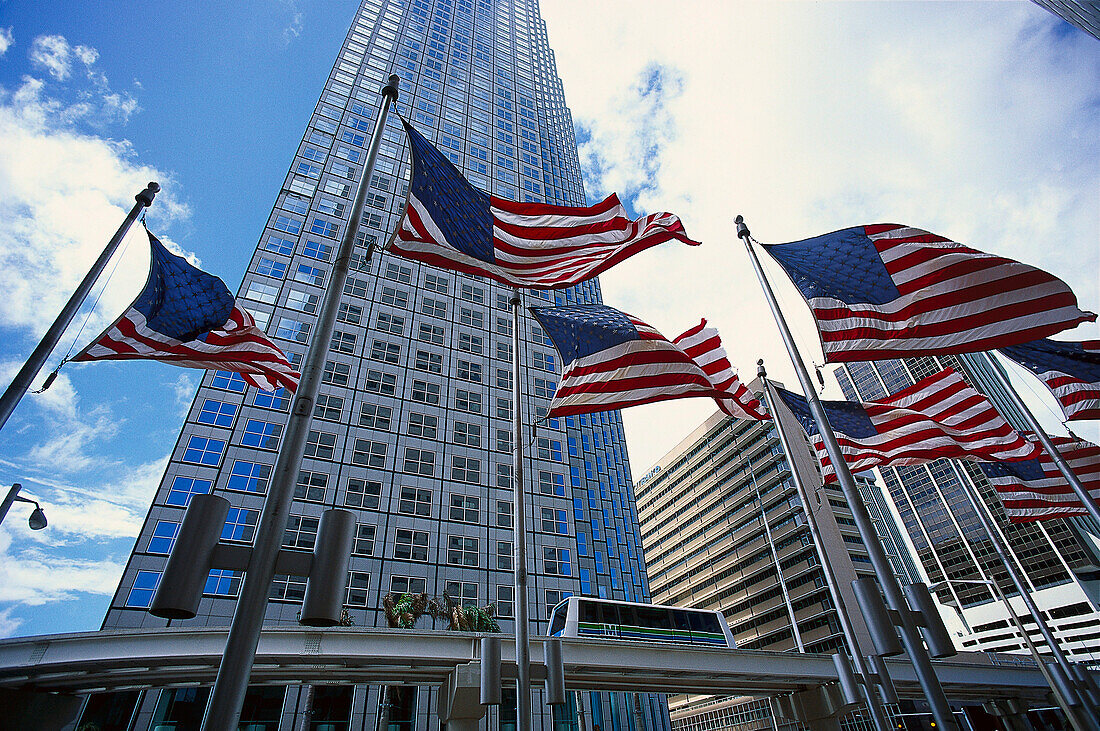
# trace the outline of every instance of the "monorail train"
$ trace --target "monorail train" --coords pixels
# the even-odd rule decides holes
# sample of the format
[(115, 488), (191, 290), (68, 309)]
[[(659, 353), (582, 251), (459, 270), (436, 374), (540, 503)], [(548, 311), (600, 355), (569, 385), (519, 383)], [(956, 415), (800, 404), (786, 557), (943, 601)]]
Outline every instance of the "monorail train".
[(718, 611), (694, 609), (573, 596), (560, 602), (551, 613), (548, 635), (554, 636), (583, 638), (588, 637), (615, 637), (624, 639), (735, 648), (735, 641), (722, 613)]

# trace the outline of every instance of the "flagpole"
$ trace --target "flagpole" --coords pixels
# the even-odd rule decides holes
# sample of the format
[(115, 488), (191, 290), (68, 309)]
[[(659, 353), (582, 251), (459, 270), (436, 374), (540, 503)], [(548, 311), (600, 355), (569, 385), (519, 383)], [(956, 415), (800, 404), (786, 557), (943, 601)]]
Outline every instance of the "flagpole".
[[(350, 217), (333, 265), (314, 333), (310, 343), (276, 463), (272, 471), (267, 495), (224, 651), (202, 724), (202, 731), (223, 731), (237, 728), (259, 639), (278, 553), (281, 546), (312, 416), (319, 391), (326, 357), (334, 327), (377, 154), (390, 105), (398, 98), (399, 77), (392, 74), (381, 91), (383, 101), (374, 129), (362, 175), (359, 181)], [(371, 242), (364, 257), (369, 260), (375, 246)]]
[(765, 370), (763, 360), (759, 360), (757, 373), (762, 383), (767, 406), (789, 466), (791, 475), (803, 507), (830, 595), (836, 611), (856, 671), (862, 679), (861, 687), (876, 731), (893, 731), (888, 715), (872, 687), (869, 670), (857, 640), (854, 627), (839, 589), (839, 581), (826, 555), (817, 517), (812, 508), (808, 489), (795, 465), (792, 444), (787, 435), (776, 406), (777, 400), (772, 391), (772, 385)]
[(743, 241), (799, 380), (850, 509), (868, 553), (877, 578), (890, 607), (897, 611), (900, 622), (900, 636), (936, 722), (942, 731), (956, 731), (959, 727), (952, 714), (949, 703), (936, 674), (904, 595), (875, 530), (871, 517), (861, 497), (796, 344), (760, 262), (751, 244), (750, 232), (739, 214), (736, 219), (737, 234)]
[[(1096, 721), (1081, 713), (1081, 694), (1075, 687), (1074, 677), (1069, 662), (1022, 580), (1019, 567), (1008, 556), (1005, 545), (998, 533), (993, 530), (992, 519), (988, 506), (980, 497), (971, 481), (964, 475), (959, 475), (957, 465), (951, 464), (968, 502), (974, 511), (1028, 611), (1064, 675), (1061, 683), (1056, 676), (1047, 678), (1063, 710), (1076, 729), (1080, 731), (1100, 729)], [(1009, 613), (1013, 613), (1011, 606), (1007, 606)]]
[(510, 298), (513, 315), (512, 361), (513, 429), (513, 539), (515, 639), (517, 671), (517, 731), (529, 731), (532, 727), (529, 628), (527, 586), (528, 581), (527, 568), (523, 458), (520, 355), (522, 344), (521, 336), (522, 296), (517, 287)]
[(1068, 463), (1057, 449), (1052, 440), (1011, 384), (1008, 373), (998, 359), (992, 353), (986, 352), (982, 354), (990, 364), (994, 373), (1013, 404), (1022, 414), (1028, 426), (1037, 436), (1040, 442), (1084, 506), (1094, 524), (1095, 531), (1100, 535), (1100, 507), (1081, 482)]
[(135, 196), (135, 204), (69, 299), (51, 326), (0, 398), (0, 430), (4, 426), (59, 341), (132, 225), (144, 209), (151, 205), (160, 188), (158, 182), (149, 182), (146, 188)]

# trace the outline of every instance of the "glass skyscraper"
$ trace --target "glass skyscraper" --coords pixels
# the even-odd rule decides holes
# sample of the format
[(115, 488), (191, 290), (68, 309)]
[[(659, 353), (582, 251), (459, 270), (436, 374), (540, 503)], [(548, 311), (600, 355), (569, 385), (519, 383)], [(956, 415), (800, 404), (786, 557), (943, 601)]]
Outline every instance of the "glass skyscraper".
[[(956, 643), (960, 650), (1024, 651), (1025, 645), (987, 583), (995, 580), (1007, 596), (1017, 593), (963, 492), (961, 479), (973, 485), (988, 508), (1012, 555), (1023, 570), (1025, 582), (1071, 660), (1093, 659), (1100, 627), (1097, 597), (1098, 560), (1090, 541), (1073, 521), (1060, 519), (1018, 524), (1010, 523), (990, 483), (973, 462), (941, 459), (924, 465), (877, 468), (930, 583), (936, 584), (939, 601), (950, 608), (963, 629)], [(1000, 391), (1001, 387), (982, 356), (943, 356), (844, 364), (834, 372), (848, 400), (878, 400), (947, 367), (953, 368), (978, 390), (986, 394), (1004, 417), (1017, 428), (1025, 428), (1021, 418)], [(1045, 646), (1032, 619), (1025, 616), (1024, 623), (1036, 644)], [(1015, 606), (1018, 614), (1023, 613), (1022, 602)]]
[[(512, 410), (518, 408), (532, 430), (525, 450), (531, 633), (544, 633), (550, 608), (574, 593), (635, 601), (649, 600), (630, 473), (619, 412), (544, 420), (562, 365), (550, 341), (531, 318), (522, 318), (523, 402), (512, 403), (510, 287), (380, 253), (368, 261), (363, 255), (370, 240), (384, 246), (398, 222), (408, 186), (407, 144), (398, 120), (391, 115), (384, 134), (306, 448), (283, 545), (304, 550), (313, 548), (322, 510), (335, 507), (353, 510), (358, 518), (344, 605), (354, 626), (386, 626), (381, 601), (390, 592), (425, 592), (479, 605), (494, 604), (504, 632), (513, 631)], [(262, 233), (237, 296), (293, 362), (300, 363), (308, 344), (380, 104), (379, 89), (391, 72), (401, 76), (401, 99), (395, 108), (457, 165), (475, 186), (503, 198), (568, 205), (585, 204), (573, 126), (536, 0), (365, 0), (346, 9), (353, 20)], [(191, 495), (215, 492), (232, 504), (222, 539), (251, 542), (288, 413), (289, 394), (257, 392), (232, 372), (206, 372), (103, 625), (107, 629), (165, 626), (147, 610)], [(605, 729), (667, 729), (667, 709), (657, 698), (584, 693), (583, 716)], [(314, 724), (327, 713), (337, 728), (362, 727), (378, 708), (378, 687), (320, 686), (312, 696)], [(135, 701), (139, 728), (183, 723), (205, 702), (205, 689), (149, 691)], [(197, 617), (172, 626), (227, 626), (243, 576), (217, 569), (210, 573)], [(276, 575), (266, 616), (268, 624), (295, 624), (303, 597), (304, 577)], [(253, 718), (265, 728), (297, 728), (305, 694), (293, 686), (263, 701), (275, 720)], [(600, 303), (599, 282), (589, 281), (563, 291), (525, 293), (525, 304)], [(434, 694), (421, 690), (408, 729), (434, 725)]]

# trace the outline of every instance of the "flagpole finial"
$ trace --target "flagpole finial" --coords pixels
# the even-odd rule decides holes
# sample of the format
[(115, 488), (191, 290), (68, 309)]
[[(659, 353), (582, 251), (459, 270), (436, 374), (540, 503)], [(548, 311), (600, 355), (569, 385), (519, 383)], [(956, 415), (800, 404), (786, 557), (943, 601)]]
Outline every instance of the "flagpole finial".
[(735, 219), (735, 223), (738, 237), (744, 239), (748, 239), (750, 235), (750, 231), (744, 221), (743, 215), (738, 214)]
[(400, 77), (395, 74), (391, 74), (388, 78), (387, 84), (382, 88), (381, 93), (384, 97), (388, 97), (395, 102), (399, 99), (399, 91)]
[(160, 192), (161, 188), (157, 182), (151, 181), (144, 190), (135, 196), (136, 201), (146, 207), (150, 207), (156, 194)]
[(764, 365), (764, 359), (758, 359), (757, 364), (757, 375), (762, 379), (766, 378), (767, 374)]

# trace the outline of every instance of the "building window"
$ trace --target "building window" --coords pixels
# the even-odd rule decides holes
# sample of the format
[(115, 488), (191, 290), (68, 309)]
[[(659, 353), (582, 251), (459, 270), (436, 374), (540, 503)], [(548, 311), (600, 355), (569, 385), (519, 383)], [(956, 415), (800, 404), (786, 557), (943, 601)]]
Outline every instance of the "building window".
[(445, 583), (445, 592), (452, 600), (461, 605), (476, 605), (478, 601), (478, 584), (470, 582), (462, 582), (450, 581)]
[(476, 484), (480, 482), (480, 460), (476, 459), (459, 456), (452, 456), (452, 465), (450, 478), (455, 481), (471, 483)]
[(510, 371), (506, 369), (498, 369), (496, 371), (495, 385), (499, 388), (509, 390), (512, 388), (512, 375)]
[(125, 606), (146, 608), (150, 606), (161, 576), (160, 572), (139, 570), (136, 575), (134, 583), (126, 599)]
[(447, 311), (447, 302), (428, 297), (424, 297), (421, 303), (421, 313), (431, 317), (440, 318), (445, 318)]
[(392, 408), (368, 403), (363, 403), (361, 407), (359, 418), (359, 426), (381, 430), (389, 430), (391, 426), (392, 414)]
[(347, 483), (344, 501), (345, 506), (372, 509), (378, 509), (380, 502), (381, 482), (365, 480), (354, 478), (350, 478)]
[(319, 520), (311, 517), (291, 515), (288, 520), (284, 535), (283, 546), (289, 548), (296, 548), (312, 550), (315, 546)]
[(198, 416), (198, 423), (208, 424), (221, 427), (231, 427), (237, 409), (237, 405), (210, 399), (205, 399), (203, 405)]
[(169, 505), (184, 507), (188, 506), (192, 495), (210, 493), (212, 481), (181, 477), (176, 477), (173, 482), (165, 501)]
[(448, 539), (447, 562), (450, 565), (470, 567), (477, 567), (479, 552), (478, 539), (451, 535)]
[(380, 299), (381, 303), (387, 305), (407, 309), (409, 296), (407, 292), (395, 288), (383, 286)]
[(499, 570), (505, 570), (509, 571), (513, 570), (513, 546), (512, 542), (502, 541), (496, 541), (496, 568)]
[(556, 371), (556, 356), (552, 354), (546, 353), (539, 351), (532, 351), (532, 366), (535, 368), (548, 371)]
[(400, 559), (404, 559), (416, 561), (428, 561), (428, 546), (429, 534), (425, 531), (416, 531), (398, 528), (395, 532), (394, 557)]
[(326, 497), (328, 476), (326, 473), (301, 470), (299, 473), (293, 498), (313, 502), (324, 502)]
[(320, 432), (311, 430), (308, 434), (305, 446), (304, 456), (311, 457), (322, 460), (331, 460), (334, 458), (337, 435), (333, 433)]
[[(300, 290), (291, 288), (288, 292), (285, 306), (308, 313), (316, 313), (319, 305), (319, 297), (317, 294), (305, 292)], [(308, 336), (309, 325), (305, 325), (306, 333)]]
[(426, 586), (426, 580), (422, 578), (399, 576), (391, 576), (390, 589), (390, 593), (401, 594), (421, 594), (425, 592)]
[(466, 333), (460, 333), (458, 347), (460, 351), (480, 355), (484, 353), (483, 341), (482, 337), (473, 335)]
[(567, 526), (566, 510), (562, 509), (553, 509), (545, 507), (541, 509), (541, 528), (543, 532), (568, 535)]
[(373, 441), (364, 439), (355, 439), (352, 461), (355, 464), (380, 469), (385, 467), (386, 454), (388, 445), (384, 442)]
[(182, 460), (186, 462), (190, 462), (208, 466), (218, 466), (226, 441), (210, 439), (196, 436), (191, 436), (185, 449)]
[(361, 324), (363, 311), (362, 307), (345, 303), (340, 303), (337, 320), (353, 325), (357, 325)]
[(438, 354), (432, 353), (426, 351), (418, 350), (415, 355), (414, 366), (416, 369), (437, 374), (442, 373), (442, 356)]
[(555, 473), (547, 471), (539, 471), (539, 486), (541, 494), (555, 495), (565, 497), (564, 474)]
[(425, 280), (425, 289), (446, 295), (449, 291), (449, 279), (435, 274), (427, 273)]
[(414, 380), (412, 391), (412, 400), (423, 403), (434, 405), (438, 405), (440, 401), (441, 388), (439, 384), (430, 383)]
[(476, 524), (480, 522), (480, 498), (473, 496), (468, 496), (457, 494), (452, 494), (450, 501), (449, 516), (450, 520)]
[(549, 619), (554, 608), (564, 600), (574, 594), (569, 591), (546, 589), (544, 595), (545, 602), (544, 606), (545, 611), (544, 618)]
[(376, 339), (372, 343), (370, 354), (370, 359), (392, 364), (397, 364), (400, 360), (400, 345)]
[(236, 571), (215, 569), (210, 571), (204, 586), (203, 594), (232, 597), (236, 597), (239, 593), (243, 574)]
[(544, 547), (544, 570), (546, 574), (568, 576), (570, 575), (570, 553), (568, 549), (553, 547)]
[(282, 430), (282, 425), (275, 423), (260, 420), (248, 419), (240, 441), (240, 445), (269, 449), (277, 449)]
[(289, 403), (289, 392), (284, 388), (281, 387), (273, 391), (257, 391), (254, 396), (253, 405), (260, 407), (283, 411), (287, 410)]
[(512, 411), (511, 406), (511, 400), (507, 398), (499, 397), (496, 400), (496, 417), (500, 419), (510, 420)]
[(255, 510), (251, 510), (240, 508), (229, 508), (227, 517), (221, 533), (221, 539), (233, 541), (250, 542), (254, 539), (259, 512)]
[(437, 345), (443, 345), (445, 341), (445, 332), (443, 326), (436, 326), (425, 323), (419, 325), (417, 338), (421, 341)]
[(345, 605), (353, 607), (368, 607), (369, 573), (351, 571), (349, 573)]
[(502, 452), (512, 452), (512, 442), (511, 431), (506, 429), (498, 429), (496, 432), (496, 450)]
[(147, 550), (148, 553), (169, 555), (175, 539), (178, 534), (180, 526), (178, 522), (158, 520), (152, 534)]
[(339, 421), (342, 413), (343, 398), (330, 395), (320, 394), (314, 410), (314, 417), (326, 420)]
[(496, 470), (496, 483), (497, 487), (505, 489), (511, 489), (512, 485), (512, 467), (510, 464), (502, 463), (498, 463)]
[(269, 465), (239, 460), (234, 463), (227, 485), (227, 489), (245, 492), (266, 493), (271, 466)]
[(438, 421), (437, 417), (429, 415), (411, 412), (409, 416), (407, 433), (410, 435), (430, 439), (435, 439), (437, 435), (437, 427)]
[(539, 459), (560, 462), (564, 461), (561, 441), (548, 438), (541, 437), (537, 439), (537, 455)]
[(302, 263), (297, 265), (294, 276), (294, 280), (304, 283), (317, 286), (324, 286), (325, 270), (321, 268), (315, 267)]
[(359, 523), (356, 527), (356, 531), (353, 543), (352, 553), (356, 555), (369, 556), (373, 555), (376, 527), (373, 525)]
[(269, 599), (278, 601), (299, 602), (303, 601), (306, 585), (305, 577), (301, 577), (286, 575), (275, 575), (272, 580), (271, 589)]
[(481, 288), (471, 285), (463, 283), (460, 288), (460, 297), (465, 300), (473, 302), (476, 304), (485, 304), (485, 291)]
[(496, 588), (496, 614), (500, 617), (514, 617), (514, 612), (513, 591), (514, 587), (507, 585), (498, 585)]
[(513, 525), (513, 503), (509, 501), (496, 500), (496, 527), (511, 529)]
[(556, 386), (556, 382), (539, 378), (534, 379), (533, 395), (542, 398), (552, 398), (555, 392)]
[(455, 409), (461, 411), (478, 414), (482, 412), (482, 395), (479, 393), (456, 388), (455, 399)]
[(347, 354), (354, 354), (357, 337), (354, 333), (346, 332), (335, 330), (330, 341), (329, 351)]
[(428, 489), (423, 488), (401, 487), (400, 496), (398, 507), (398, 511), (401, 513), (425, 516), (430, 516), (431, 512), (432, 492)]
[(384, 312), (378, 312), (376, 319), (376, 329), (392, 334), (403, 335), (404, 317), (399, 316)]
[(388, 262), (386, 267), (384, 276), (389, 279), (408, 284), (411, 283), (411, 268), (399, 265), (392, 262)]
[(239, 373), (219, 370), (214, 372), (211, 382), (212, 387), (224, 390), (239, 392), (245, 392), (247, 385)]
[(349, 382), (351, 368), (349, 364), (330, 361), (326, 361), (322, 377), (322, 382), (328, 384), (340, 386), (347, 386)]
[(481, 383), (483, 378), (483, 369), (481, 363), (474, 363), (462, 360), (458, 360), (457, 375), (459, 379), (477, 383)]
[(481, 429), (480, 425), (462, 422), (454, 422), (453, 427), (453, 442), (459, 445), (476, 448), (481, 446)]

